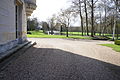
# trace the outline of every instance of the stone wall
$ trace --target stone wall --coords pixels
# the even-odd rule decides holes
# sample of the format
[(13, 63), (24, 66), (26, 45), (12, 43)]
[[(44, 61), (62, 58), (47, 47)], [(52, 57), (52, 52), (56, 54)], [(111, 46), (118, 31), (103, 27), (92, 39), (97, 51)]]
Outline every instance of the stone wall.
[[(20, 37), (16, 38), (16, 14), (15, 7), (16, 5), (15, 0), (0, 0), (0, 53), (6, 51), (4, 50), (8, 50), (14, 47), (18, 44), (19, 38)], [(19, 25), (20, 23), (19, 28), (21, 30), (17, 30), (20, 32), (19, 35), (21, 34), (21, 38), (23, 42), (26, 41), (27, 37), (26, 39), (27, 27), (27, 23), (26, 18), (27, 20), (26, 14), (26, 10), (24, 0), (21, 0), (23, 4), (22, 5), (22, 10), (20, 15), (20, 19), (19, 23), (20, 21)]]
[(8, 42), (16, 39), (15, 36), (15, 7), (14, 3), (15, 5), (14, 0), (0, 0), (0, 44), (4, 44)]

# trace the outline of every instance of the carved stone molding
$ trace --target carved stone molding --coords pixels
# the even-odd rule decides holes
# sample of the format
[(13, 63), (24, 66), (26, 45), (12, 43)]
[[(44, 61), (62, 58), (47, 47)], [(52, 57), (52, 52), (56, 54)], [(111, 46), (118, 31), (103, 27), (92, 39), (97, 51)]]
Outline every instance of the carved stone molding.
[(20, 6), (21, 5), (24, 3), (20, 0), (16, 0), (16, 5)]
[(26, 14), (27, 16), (31, 16), (31, 15), (36, 8), (37, 7), (36, 4), (36, 0), (25, 0), (26, 10)]

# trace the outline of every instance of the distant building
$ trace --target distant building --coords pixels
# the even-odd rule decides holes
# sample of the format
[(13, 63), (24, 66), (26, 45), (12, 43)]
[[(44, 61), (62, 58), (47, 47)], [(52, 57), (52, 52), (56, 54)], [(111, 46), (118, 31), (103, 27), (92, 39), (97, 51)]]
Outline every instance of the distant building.
[(42, 29), (45, 34), (47, 30), (48, 32), (49, 30), (49, 24), (46, 22), (42, 22)]
[(22, 43), (26, 41), (27, 40), (26, 36), (27, 32), (27, 17), (31, 15), (36, 8), (36, 0), (0, 0), (0, 53), (1, 53), (14, 47), (17, 45)]
[(71, 26), (73, 27), (69, 27), (68, 30), (71, 32), (80, 32), (81, 31), (81, 27), (77, 26)]

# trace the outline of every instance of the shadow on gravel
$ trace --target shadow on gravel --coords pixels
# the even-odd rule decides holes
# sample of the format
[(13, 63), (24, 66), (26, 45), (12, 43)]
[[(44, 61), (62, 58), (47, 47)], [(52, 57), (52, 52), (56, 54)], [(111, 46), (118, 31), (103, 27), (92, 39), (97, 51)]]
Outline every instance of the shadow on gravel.
[[(78, 55), (74, 53), (69, 52), (58, 49), (46, 48), (41, 48), (31, 47), (31, 48), (27, 50), (24, 54), (20, 55), (17, 59), (13, 59), (10, 63), (5, 69), (0, 72), (0, 80), (120, 80), (120, 66), (118, 66), (101, 61), (87, 57), (79, 55)], [(17, 53), (16, 54), (17, 56)]]

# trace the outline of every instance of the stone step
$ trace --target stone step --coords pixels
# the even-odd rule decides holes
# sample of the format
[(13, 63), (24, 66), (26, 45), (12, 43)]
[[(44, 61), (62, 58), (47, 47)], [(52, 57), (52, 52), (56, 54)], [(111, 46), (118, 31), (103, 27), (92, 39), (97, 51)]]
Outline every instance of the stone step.
[(14, 54), (16, 53), (14, 52), (16, 52), (23, 48), (27, 49), (32, 46), (36, 44), (36, 42), (35, 42), (28, 41), (24, 43), (19, 45), (16, 47), (10, 50), (0, 54), (0, 63), (6, 59), (7, 58), (8, 58)]

